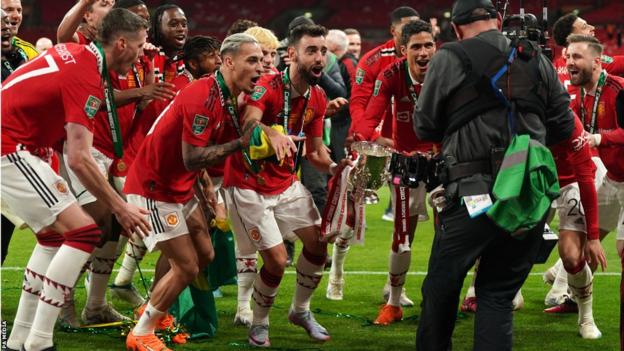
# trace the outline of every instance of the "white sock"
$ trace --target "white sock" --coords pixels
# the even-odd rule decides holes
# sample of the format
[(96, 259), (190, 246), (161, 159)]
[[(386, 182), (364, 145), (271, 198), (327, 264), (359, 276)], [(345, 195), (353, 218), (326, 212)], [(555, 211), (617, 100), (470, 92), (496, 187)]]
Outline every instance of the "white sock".
[(296, 312), (303, 312), (309, 310), (311, 297), (321, 280), (326, 260), (325, 256), (317, 256), (310, 253), (304, 247), (297, 261), (296, 269), (297, 273), (297, 283), (296, 285), (292, 303), (292, 309)]
[(146, 254), (147, 250), (141, 238), (133, 234), (126, 246), (125, 253), (120, 269), (115, 279), (114, 284), (118, 286), (124, 286), (130, 284), (138, 265)]
[(582, 269), (578, 272), (574, 274), (568, 273), (568, 283), (571, 290), (576, 297), (577, 305), (578, 303), (579, 312), (578, 323), (580, 324), (593, 321), (592, 302), (593, 275), (589, 266), (586, 262)]
[(563, 270), (563, 265), (561, 260), (559, 260), (556, 265), (558, 265), (561, 261), (561, 267), (557, 271), (554, 282), (549, 294), (557, 296), (567, 294), (568, 288), (568, 273), (564, 268)]
[(27, 350), (35, 350), (47, 348), (53, 345), (52, 337), (54, 326), (61, 308), (64, 304), (66, 299), (70, 293), (83, 266), (91, 254), (86, 252), (64, 244), (60, 248), (50, 263), (44, 280), (40, 298), (32, 325), (32, 329), (24, 345)]
[(470, 285), (467, 290), (465, 297), (466, 298), (471, 298), (476, 297), (475, 286), (480, 259), (475, 260), (474, 271)]
[(141, 316), (135, 327), (133, 329), (133, 335), (138, 336), (153, 334), (156, 326), (158, 322), (165, 314), (165, 312), (160, 311), (155, 308), (152, 304), (148, 302), (144, 312)]
[(257, 254), (248, 255), (244, 256), (237, 253), (236, 256), (238, 297), (237, 301), (238, 309), (251, 309), (250, 302), (253, 291), (254, 281), (257, 276)]
[(54, 256), (58, 251), (58, 247), (43, 246), (37, 243), (31, 255), (24, 274), (24, 279), (20, 298), (17, 311), (11, 333), (7, 341), (7, 347), (16, 350), (20, 350), (28, 337), (39, 300), (40, 292), (43, 286), (43, 280), (48, 267)]
[(269, 325), (269, 313), (277, 294), (281, 278), (270, 273), (263, 267), (262, 267), (255, 280), (253, 286), (253, 292), (252, 296), (254, 303), (252, 325)]
[(344, 269), (344, 263), (345, 259), (350, 247), (349, 244), (350, 239), (345, 239), (339, 236), (336, 240), (333, 246), (332, 263), (330, 271), (330, 280), (339, 280), (343, 279)]
[(400, 306), (400, 299), (403, 287), (405, 283), (406, 274), (409, 269), (411, 258), (411, 251), (407, 251), (400, 254), (391, 250), (389, 257), (389, 271), (390, 293), (388, 301), (388, 304), (394, 306)]
[(102, 248), (95, 248), (91, 265), (91, 272), (89, 281), (90, 287), (86, 307), (88, 309), (97, 309), (106, 305), (106, 292), (108, 284), (116, 258), (115, 255), (116, 253), (117, 241), (109, 241), (104, 244)]

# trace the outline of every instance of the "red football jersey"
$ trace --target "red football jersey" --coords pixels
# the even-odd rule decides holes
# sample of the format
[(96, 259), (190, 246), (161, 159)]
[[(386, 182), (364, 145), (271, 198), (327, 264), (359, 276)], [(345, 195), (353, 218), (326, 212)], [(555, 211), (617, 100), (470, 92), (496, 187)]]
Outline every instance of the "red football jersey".
[(154, 70), (155, 80), (162, 82), (171, 82), (176, 76), (180, 75), (184, 72), (185, 68), (184, 62), (176, 56), (177, 57), (171, 58), (167, 57), (161, 47), (159, 52), (152, 59), (152, 65)]
[(65, 123), (78, 123), (93, 131), (93, 120), (101, 106), (105, 104), (101, 74), (102, 62), (95, 47), (71, 43), (57, 45), (35, 59), (21, 66), (2, 84), (2, 155), (16, 151), (16, 144), (21, 144), (32, 150), (38, 148), (53, 147), (62, 152), (62, 142), (66, 138)]
[[(395, 116), (393, 120), (393, 132), (392, 137), (395, 149), (400, 152), (409, 153), (414, 151), (425, 152), (431, 151), (433, 147), (432, 142), (423, 142), (415, 135), (412, 118), (415, 104), (407, 82), (408, 71), (403, 58), (390, 65), (379, 74), (375, 83), (373, 93), (364, 115), (364, 119), (352, 125), (352, 130), (370, 141), (386, 110), (391, 106), (391, 101), (394, 96)], [(413, 83), (414, 92), (417, 97), (423, 85), (410, 78)]]
[(211, 76), (193, 82), (176, 96), (173, 101), (158, 118), (140, 149), (129, 171), (123, 193), (130, 194), (137, 194), (154, 200), (172, 203), (185, 203), (193, 197), (193, 187), (198, 171), (187, 171), (183, 162), (182, 149), (182, 141), (195, 146), (203, 147), (214, 144), (221, 144), (235, 139), (237, 135), (223, 101), (215, 78)]
[[(226, 163), (226, 168), (224, 180), (224, 187), (233, 186), (246, 189), (251, 189), (266, 195), (274, 195), (282, 193), (297, 179), (293, 170), (295, 161), (291, 158), (286, 160), (280, 165), (270, 160), (256, 161), (259, 165), (261, 170), (258, 174), (254, 174), (243, 161), (242, 152), (231, 155)], [(298, 134), (301, 127), (307, 138), (322, 137), (323, 133), (323, 119), (325, 114), (327, 101), (324, 91), (318, 85), (310, 86), (310, 94), (306, 109), (302, 112), (306, 99), (302, 96), (291, 98), (291, 110), (288, 121), (288, 128), (294, 135)], [(262, 123), (268, 126), (275, 124), (282, 125), (283, 121), (282, 115), (284, 107), (283, 93), (285, 88), (282, 78), (282, 74), (277, 75), (263, 75), (258, 82), (253, 94), (248, 98), (247, 105), (256, 107), (263, 111)]]
[[(597, 150), (600, 157), (607, 169), (609, 178), (619, 182), (624, 182), (624, 126), (618, 124), (618, 117), (617, 104), (624, 106), (624, 78), (608, 74), (598, 104), (595, 129), (593, 133), (599, 133), (601, 136), (601, 142)], [(582, 116), (581, 112), (581, 108), (585, 109), (585, 120), (583, 124), (588, 127), (591, 123), (594, 100), (594, 95), (587, 94), (581, 107), (580, 94), (577, 94), (576, 98), (572, 102), (572, 108), (578, 116)], [(620, 121), (624, 119), (624, 116), (620, 116)]]
[[(352, 88), (350, 100), (350, 113), (352, 121), (352, 126), (359, 123), (365, 119), (365, 112), (374, 90), (374, 84), (379, 74), (386, 68), (397, 60), (397, 57), (394, 40), (392, 39), (368, 52), (362, 57), (358, 63)], [(385, 122), (392, 120), (392, 110), (389, 106), (384, 117), (384, 125), (376, 130), (386, 137), (391, 137), (391, 126), (388, 126)]]

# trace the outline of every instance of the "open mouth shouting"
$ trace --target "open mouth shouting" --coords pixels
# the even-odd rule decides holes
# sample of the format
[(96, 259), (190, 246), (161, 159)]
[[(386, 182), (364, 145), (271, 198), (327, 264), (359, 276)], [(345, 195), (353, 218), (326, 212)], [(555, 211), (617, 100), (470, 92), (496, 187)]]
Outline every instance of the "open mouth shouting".
[(315, 65), (317, 66), (313, 66), (310, 71), (313, 77), (319, 79), (320, 79), (321, 76), (323, 71), (323, 66), (321, 65)]

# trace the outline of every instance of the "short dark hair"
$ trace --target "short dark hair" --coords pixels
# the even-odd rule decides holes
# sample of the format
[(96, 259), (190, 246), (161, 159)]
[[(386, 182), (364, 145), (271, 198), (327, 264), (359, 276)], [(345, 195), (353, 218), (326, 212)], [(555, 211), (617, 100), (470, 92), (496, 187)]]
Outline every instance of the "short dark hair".
[(112, 10), (103, 18), (99, 33), (99, 39), (104, 45), (112, 43), (121, 33), (130, 33), (135, 34), (142, 29), (148, 29), (149, 27), (148, 22), (144, 19), (126, 9), (118, 8)]
[(178, 9), (182, 10), (178, 5), (172, 4), (165, 4), (160, 6), (155, 10), (153, 15), (151, 18), (151, 27), (149, 33), (151, 43), (156, 46), (162, 46), (162, 37), (163, 37), (161, 29), (161, 23), (164, 12), (171, 9)]
[(226, 37), (231, 35), (233, 34), (245, 32), (248, 28), (254, 27), (260, 25), (258, 23), (252, 20), (246, 19), (236, 19), (228, 29)]
[(327, 36), (327, 30), (324, 26), (313, 24), (304, 24), (296, 27), (291, 30), (289, 34), (288, 39), (289, 46), (293, 46), (297, 45), (303, 36), (306, 35), (313, 37)]
[(114, 8), (121, 8), (128, 9), (135, 6), (146, 5), (142, 0), (117, 0), (114, 6)]
[(553, 28), (553, 37), (557, 45), (564, 47), (566, 46), (566, 41), (568, 37), (573, 31), (573, 26), (574, 22), (578, 19), (578, 16), (573, 13), (569, 13), (561, 17), (554, 23)]
[(351, 28), (346, 28), (348, 29), (344, 29), (345, 34), (350, 35), (356, 35), (354, 34), (360, 35), (359, 31), (357, 29)]
[(416, 21), (411, 21), (405, 24), (402, 28), (401, 36), (399, 45), (407, 45), (411, 36), (415, 35), (421, 32), (427, 32), (433, 35), (432, 28), (431, 24), (422, 20), (414, 20)]
[(219, 52), (221, 46), (221, 42), (217, 39), (213, 37), (209, 36), (198, 35), (190, 38), (185, 42), (183, 49), (183, 60), (189, 60), (194, 59), (198, 60), (201, 55), (207, 52), (212, 52), (216, 51)]
[(419, 14), (416, 10), (411, 7), (407, 6), (402, 6), (393, 10), (390, 15), (391, 24), (395, 24), (401, 21), (402, 18), (416, 16), (420, 18)]
[(591, 50), (595, 52), (598, 56), (602, 55), (603, 51), (603, 46), (598, 39), (594, 37), (589, 35), (576, 34), (572, 34), (567, 37), (567, 45), (574, 43), (586, 43)]

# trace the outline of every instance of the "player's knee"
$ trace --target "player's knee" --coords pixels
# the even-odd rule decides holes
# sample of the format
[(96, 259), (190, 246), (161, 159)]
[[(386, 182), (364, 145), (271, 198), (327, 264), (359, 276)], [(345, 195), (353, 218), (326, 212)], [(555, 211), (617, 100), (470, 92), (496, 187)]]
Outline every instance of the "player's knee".
[(578, 271), (579, 266), (584, 265), (585, 262), (582, 256), (580, 255), (566, 254), (568, 255), (562, 255), (562, 262), (564, 267), (567, 272), (574, 272)]
[(178, 273), (177, 276), (186, 284), (188, 284), (194, 280), (199, 273), (199, 268), (197, 260), (191, 260), (177, 266)]
[(198, 252), (198, 256), (199, 266), (202, 269), (206, 267), (209, 264), (214, 261), (215, 255), (214, 249), (211, 247), (204, 249), (200, 252)]
[(68, 231), (64, 233), (65, 243), (67, 245), (88, 253), (91, 253), (99, 242), (101, 238), (102, 233), (99, 227), (95, 224), (91, 224), (74, 230)]

